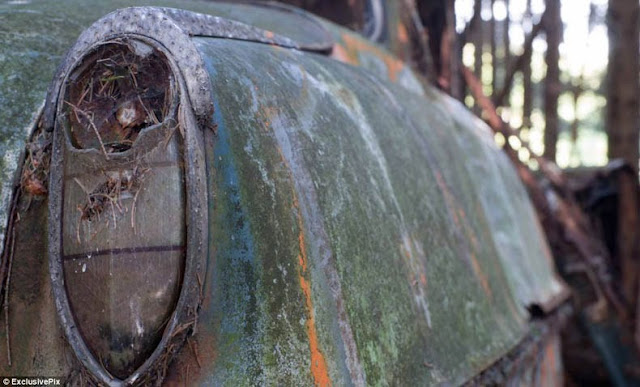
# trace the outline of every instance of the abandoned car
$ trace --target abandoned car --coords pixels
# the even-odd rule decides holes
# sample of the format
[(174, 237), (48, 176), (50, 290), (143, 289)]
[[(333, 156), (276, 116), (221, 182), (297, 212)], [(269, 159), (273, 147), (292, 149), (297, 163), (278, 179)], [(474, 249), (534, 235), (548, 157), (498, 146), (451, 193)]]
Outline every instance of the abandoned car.
[(507, 158), (495, 145), (488, 127), (463, 106), (424, 81), (381, 44), (302, 10), (276, 4), (159, 1), (151, 5), (117, 0), (104, 2), (31, 0), (0, 3), (0, 71), (2, 278), (3, 321), (0, 325), (0, 375), (52, 375), (71, 385), (415, 385), (485, 383), (559, 384), (563, 380), (558, 329), (569, 291), (555, 273), (548, 247), (525, 189)]

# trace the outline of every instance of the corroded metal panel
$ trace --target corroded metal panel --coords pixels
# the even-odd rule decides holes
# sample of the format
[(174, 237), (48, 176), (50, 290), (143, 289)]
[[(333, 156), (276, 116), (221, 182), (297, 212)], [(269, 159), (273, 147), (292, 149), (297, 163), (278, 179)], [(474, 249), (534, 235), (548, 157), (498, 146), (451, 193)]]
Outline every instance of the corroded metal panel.
[[(554, 274), (548, 251), (527, 196), (510, 163), (493, 144), (486, 128), (465, 109), (436, 90), (422, 86), (408, 67), (384, 50), (351, 33), (323, 21), (336, 43), (331, 57), (279, 45), (210, 36), (192, 36), (163, 10), (138, 9), (116, 13), (137, 18), (152, 14), (177, 31), (194, 57), (189, 65), (181, 46), (167, 49), (174, 73), (186, 77), (180, 89), (180, 136), (198, 138), (181, 148), (177, 142), (151, 159), (173, 166), (183, 149), (186, 172), (178, 167), (149, 181), (158, 192), (165, 183), (177, 188), (185, 180), (185, 199), (172, 189), (146, 199), (159, 201), (156, 212), (173, 205), (169, 218), (194, 217), (206, 223), (157, 222), (162, 236), (176, 246), (188, 245), (187, 255), (203, 260), (190, 272), (188, 256), (183, 282), (201, 297), (201, 304), (181, 309), (186, 326), (173, 325), (169, 331), (188, 332), (191, 338), (169, 351), (176, 361), (158, 358), (170, 382), (241, 385), (256, 384), (336, 385), (465, 383), (509, 352), (530, 332), (527, 307), (548, 305), (565, 296), (563, 287)], [(56, 324), (55, 313), (68, 317), (45, 298), (31, 306), (27, 298), (53, 291), (60, 296), (59, 273), (52, 264), (52, 277), (42, 275), (36, 287), (22, 281), (15, 286), (10, 307), (26, 313), (13, 315), (11, 336), (19, 349), (17, 369), (0, 362), (0, 371), (12, 373), (16, 369), (68, 376), (99, 368), (98, 361), (62, 361), (84, 353), (75, 341), (93, 341), (88, 333), (81, 338)], [(72, 176), (75, 166), (54, 153), (54, 183), (69, 188), (68, 196), (50, 193), (49, 233), (66, 235), (66, 242), (48, 247), (53, 258), (69, 253), (64, 275), (71, 278), (90, 268), (73, 261), (90, 251), (73, 243), (73, 233), (86, 238), (84, 211), (59, 227), (53, 219), (61, 202), (76, 207), (84, 194), (105, 184), (90, 168), (65, 181), (61, 170)], [(262, 7), (237, 6), (195, 2), (180, 6), (251, 24), (287, 39), (313, 45), (313, 37), (288, 26), (292, 14)], [(103, 3), (76, 17), (80, 0), (62, 6), (38, 2), (21, 6), (23, 11), (42, 12), (32, 44), (38, 44), (46, 27), (61, 15), (76, 22), (59, 45), (70, 44), (91, 21), (123, 3)], [(103, 27), (114, 27), (123, 35), (141, 31), (114, 20), (113, 15), (87, 31), (61, 69), (61, 77), (98, 42), (111, 37)], [(28, 266), (46, 273), (46, 265), (27, 257), (43, 253), (48, 246), (42, 241), (29, 250), (18, 237), (15, 273), (26, 273)], [(46, 229), (42, 204), (28, 210), (22, 197), (22, 213), (29, 218), (15, 230)], [(26, 101), (8, 123), (7, 133), (28, 125), (32, 102)], [(70, 288), (69, 293), (76, 318), (84, 313), (82, 295)], [(57, 89), (66, 83), (56, 78), (49, 106), (65, 105)], [(44, 95), (46, 82), (37, 78), (31, 83), (33, 101)], [(29, 51), (30, 45), (18, 39), (9, 41), (7, 53)], [(24, 336), (37, 331), (52, 350)], [(157, 42), (170, 42), (168, 35), (142, 31)], [(63, 48), (44, 44), (42, 52), (56, 56)], [(152, 256), (180, 266), (180, 253), (170, 257)], [(33, 63), (51, 79), (51, 64)], [(141, 255), (139, 265), (154, 270), (149, 257)], [(113, 252), (122, 247), (106, 243), (97, 250)], [(63, 330), (71, 338), (72, 350), (59, 338)], [(134, 230), (117, 219), (113, 223), (129, 234)], [(56, 150), (62, 145), (61, 129), (56, 127)], [(30, 367), (24, 354), (39, 355)], [(40, 326), (24, 323), (43, 315)], [(21, 134), (10, 148), (20, 149)], [(18, 10), (15, 23), (25, 23)], [(86, 277), (73, 285), (83, 286), (87, 285)], [(102, 140), (96, 146), (107, 154)], [(193, 240), (194, 232), (207, 240)], [(207, 189), (193, 192), (198, 183)], [(116, 265), (124, 276), (127, 267)], [(125, 234), (127, 244), (136, 239)], [(106, 375), (103, 380), (120, 383)]]
[[(468, 200), (472, 200), (482, 207), (487, 217), (488, 227), (507, 277), (510, 289), (520, 307), (536, 306), (547, 312), (557, 307), (559, 302), (566, 299), (568, 290), (563, 281), (555, 272), (553, 259), (534, 209), (527, 194), (514, 169), (504, 153), (499, 151), (492, 138), (492, 134), (486, 125), (461, 104), (455, 100), (447, 98), (444, 107), (453, 120), (454, 137), (460, 149), (459, 154), (465, 154), (465, 168), (468, 172), (473, 184), (472, 195)], [(407, 107), (420, 111), (421, 105), (409, 103)]]
[[(445, 97), (432, 91), (427, 101), (371, 75), (337, 64), (330, 59), (244, 43), (197, 39), (212, 77), (218, 136), (210, 150), (214, 180), (210, 189), (217, 197), (210, 217), (221, 223), (212, 224), (217, 270), (227, 275), (214, 276), (208, 283), (216, 284), (208, 294), (220, 294), (209, 306), (220, 316), (220, 327), (213, 326), (211, 332), (225, 360), (204, 379), (219, 382), (293, 381), (305, 367), (312, 371), (310, 382), (328, 378), (338, 383), (350, 380), (365, 380), (369, 383), (463, 381), (485, 367), (518, 341), (525, 329), (527, 301), (514, 297), (490, 227), (491, 222), (466, 164), (493, 157), (506, 164), (495, 147), (478, 160), (463, 157)], [(497, 184), (507, 178), (500, 169), (490, 169), (484, 177), (483, 185)], [(242, 335), (231, 321), (243, 321), (250, 326), (251, 336)], [(246, 294), (245, 302), (225, 302), (225, 294)], [(527, 243), (540, 243), (535, 233)], [(512, 242), (524, 250), (522, 238)], [(239, 367), (237, 374), (229, 370), (232, 363)], [(502, 216), (517, 223), (510, 212)], [(225, 225), (240, 224), (235, 230)], [(502, 213), (502, 206), (490, 210)]]
[(14, 175), (19, 163), (20, 154), (39, 109), (42, 105), (49, 85), (66, 52), (84, 30), (101, 17), (116, 9), (134, 6), (152, 5), (185, 9), (209, 15), (224, 17), (279, 34), (300, 46), (316, 49), (326, 49), (328, 38), (325, 31), (311, 18), (300, 11), (293, 11), (289, 8), (279, 9), (252, 6), (248, 4), (217, 3), (206, 1), (175, 2), (170, 0), (148, 1), (114, 0), (92, 3), (85, 0), (51, 1), (41, 0), (7, 1), (0, 3), (0, 94), (0, 232), (0, 242), (4, 236), (4, 229), (6, 225)]

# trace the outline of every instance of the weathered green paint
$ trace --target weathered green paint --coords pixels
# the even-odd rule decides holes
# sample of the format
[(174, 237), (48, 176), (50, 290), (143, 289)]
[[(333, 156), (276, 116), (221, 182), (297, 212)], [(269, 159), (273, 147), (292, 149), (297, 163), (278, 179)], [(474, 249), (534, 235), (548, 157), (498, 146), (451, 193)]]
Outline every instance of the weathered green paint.
[[(282, 334), (300, 340), (302, 327), (289, 324), (304, 317), (304, 303), (294, 275), (298, 251), (292, 190), (296, 193), (305, 222), (304, 232), (311, 264), (311, 278), (321, 347), (328, 355), (332, 381), (349, 381), (344, 358), (345, 344), (340, 336), (338, 312), (330, 294), (328, 271), (337, 271), (347, 312), (346, 317), (353, 330), (359, 357), (367, 382), (375, 385), (416, 378), (415, 382), (464, 381), (516, 343), (526, 326), (524, 303), (536, 300), (516, 300), (507, 290), (510, 284), (491, 233), (485, 207), (476, 198), (481, 187), (505, 183), (497, 168), (486, 172), (480, 187), (468, 169), (468, 163), (507, 163), (498, 150), (468, 127), (456, 128), (485, 153), (476, 159), (463, 158), (450, 113), (450, 101), (433, 91), (429, 101), (324, 57), (246, 43), (199, 38), (198, 43), (210, 69), (217, 108), (218, 142), (212, 154), (222, 153), (237, 173), (225, 183), (237, 185), (238, 198), (231, 202), (222, 193), (228, 191), (218, 183), (209, 190), (217, 193), (214, 214), (239, 205), (244, 209), (243, 228), (251, 237), (251, 272), (259, 278), (239, 284), (243, 287), (257, 286), (254, 295), (264, 297), (260, 305), (275, 303), (273, 311), (245, 312), (245, 321), (263, 327), (255, 367), (264, 371), (258, 380), (281, 381), (291, 367), (290, 358), (267, 368), (275, 348), (282, 348)], [(223, 266), (234, 262), (224, 256), (223, 239), (241, 240), (240, 235), (228, 238), (228, 217), (213, 227), (217, 259)], [(306, 345), (287, 340), (296, 369), (305, 369), (308, 357)], [(242, 294), (233, 279), (225, 278), (214, 293)], [(210, 375), (216, 380), (228, 372), (229, 351), (219, 350), (226, 359)], [(221, 335), (217, 338), (218, 348), (233, 346), (237, 337)], [(516, 237), (514, 244), (523, 249), (540, 241)], [(512, 186), (519, 195), (519, 183), (512, 174), (505, 191)], [(247, 373), (230, 374), (230, 383), (241, 382)], [(252, 367), (241, 350), (237, 362)], [(256, 341), (248, 340), (246, 350), (256, 350)], [(524, 220), (505, 215), (513, 223)], [(247, 272), (238, 265), (231, 272)], [(540, 279), (553, 274), (549, 267)], [(240, 303), (249, 309), (252, 302)], [(434, 365), (426, 370), (424, 362)], [(422, 273), (427, 283), (419, 281)]]
[[(328, 378), (336, 385), (361, 385), (464, 383), (513, 348), (528, 331), (526, 305), (544, 303), (564, 290), (555, 276), (533, 209), (510, 163), (493, 143), (485, 126), (460, 105), (432, 88), (422, 88), (410, 70), (383, 50), (338, 27), (331, 27), (332, 34), (348, 55), (339, 59), (361, 66), (349, 66), (330, 57), (249, 42), (210, 38), (194, 38), (211, 78), (217, 133), (205, 132), (209, 194), (209, 250), (202, 308), (195, 337), (199, 361), (194, 362), (194, 350), (185, 347), (170, 370), (169, 380), (212, 385), (286, 384), (310, 385)], [(79, 0), (59, 5), (48, 2), (0, 5), (0, 33), (9, 37), (0, 49), (0, 119), (3, 124), (4, 159), (12, 160), (24, 144), (25, 131), (44, 94), (62, 53), (88, 24), (110, 10), (126, 5), (122, 2), (86, 6)], [(0, 339), (0, 373), (62, 375), (70, 370), (61, 358), (71, 355), (61, 342), (54, 311), (47, 294), (46, 262), (25, 258), (45, 251), (44, 244), (28, 249), (20, 238), (14, 268), (18, 274), (28, 269), (44, 273), (36, 286), (26, 281), (12, 281), (11, 318), (14, 365), (9, 369), (3, 357), (7, 347)], [(287, 26), (285, 17), (263, 9), (249, 12), (247, 7), (194, 2), (179, 7), (239, 19), (299, 40), (312, 39)], [(29, 219), (44, 216), (37, 208), (24, 213)], [(9, 177), (16, 166), (5, 164), (2, 169)], [(37, 294), (42, 301), (30, 304), (25, 300)], [(39, 329), (28, 321), (42, 320)], [(33, 363), (24, 354), (38, 355)], [(38, 331), (38, 340), (26, 339)]]
[[(11, 193), (10, 183), (17, 167), (17, 162), (34, 118), (45, 97), (47, 88), (63, 56), (84, 29), (102, 16), (116, 9), (133, 6), (151, 5), (180, 8), (236, 20), (283, 35), (303, 44), (315, 42), (316, 37), (300, 24), (306, 20), (265, 7), (253, 7), (248, 4), (214, 3), (202, 0), (179, 2), (168, 0), (147, 1), (113, 0), (92, 3), (85, 0), (53, 1), (38, 0), (16, 1), (7, 0), (0, 3), (0, 96), (0, 229), (0, 236), (4, 234), (8, 203)], [(368, 67), (384, 76), (386, 70), (384, 64), (373, 56), (362, 53), (369, 58), (359, 65)], [(332, 28), (332, 33), (337, 36), (347, 31)], [(404, 77), (412, 77), (406, 69)]]

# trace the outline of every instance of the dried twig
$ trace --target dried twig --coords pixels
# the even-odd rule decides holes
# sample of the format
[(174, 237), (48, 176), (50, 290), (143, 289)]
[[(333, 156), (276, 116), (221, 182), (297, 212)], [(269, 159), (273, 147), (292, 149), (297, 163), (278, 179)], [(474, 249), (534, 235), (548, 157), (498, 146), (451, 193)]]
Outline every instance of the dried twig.
[(12, 269), (12, 264), (14, 255), (15, 243), (15, 230), (13, 227), (11, 236), (12, 240), (9, 255), (8, 267), (7, 272), (7, 277), (5, 285), (4, 294), (4, 306), (5, 322), (7, 354), (8, 364), (10, 368), (12, 364), (11, 357), (10, 333), (9, 310), (9, 297), (11, 273)]
[(180, 127), (179, 123), (175, 123), (177, 124), (172, 128), (168, 129), (170, 130), (165, 140), (162, 148), (166, 150), (171, 139), (174, 135), (177, 130), (181, 128)]
[(197, 343), (193, 344), (195, 343), (189, 338), (187, 340), (194, 356), (199, 368), (202, 368), (201, 362), (199, 358), (199, 356), (197, 348)]
[[(109, 159), (109, 157), (105, 147), (101, 136), (98, 130), (93, 121), (89, 115), (89, 114), (67, 101), (63, 101), (67, 104), (76, 112), (79, 113), (85, 117), (94, 131), (101, 147), (101, 149), (106, 159)], [(77, 121), (80, 122), (80, 120)]]
[(199, 287), (199, 294), (200, 300), (203, 300), (204, 296), (203, 295), (203, 284), (200, 275), (200, 273), (196, 273), (196, 276)]
[(139, 193), (142, 190), (138, 189), (135, 194), (133, 200), (131, 211), (131, 226), (135, 236), (136, 234), (135, 217), (136, 209), (136, 205)]

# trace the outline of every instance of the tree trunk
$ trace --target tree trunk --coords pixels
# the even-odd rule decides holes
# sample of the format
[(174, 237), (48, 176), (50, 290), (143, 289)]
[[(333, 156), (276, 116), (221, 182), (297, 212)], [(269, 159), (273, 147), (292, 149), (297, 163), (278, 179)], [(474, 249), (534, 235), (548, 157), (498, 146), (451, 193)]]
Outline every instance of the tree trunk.
[(459, 70), (461, 61), (461, 50), (459, 45), (455, 28), (455, 15), (454, 0), (438, 0), (429, 2), (419, 1), (417, 3), (419, 17), (426, 28), (429, 36), (429, 44), (434, 66), (437, 74), (437, 85), (442, 89), (458, 99), (462, 99), (463, 83), (459, 74)]
[(507, 101), (506, 100), (510, 93), (515, 74), (523, 68), (526, 58), (530, 59), (525, 63), (530, 63), (532, 48), (532, 43), (535, 38), (542, 28), (542, 26), (546, 17), (546, 12), (543, 14), (540, 21), (533, 26), (531, 31), (525, 38), (523, 50), (523, 54), (513, 59), (509, 65), (505, 79), (505, 83), (499, 92), (498, 91), (493, 99), (494, 106), (503, 106)]
[(442, 88), (455, 98), (459, 100), (463, 100), (463, 85), (460, 74), (461, 59), (459, 55), (461, 51), (458, 46), (458, 42), (455, 27), (456, 18), (455, 13), (454, 0), (446, 0), (446, 22), (441, 50), (442, 50), (442, 70), (439, 82)]
[(506, 67), (510, 60), (510, 42), (509, 33), (510, 25), (509, 4), (509, 0), (504, 0), (506, 11), (506, 17), (504, 21), (503, 30), (503, 34), (502, 36), (503, 40), (502, 44), (504, 48), (503, 55), (503, 68), (507, 68)]
[(482, 0), (475, 0), (474, 7), (474, 19), (476, 14), (478, 18), (474, 20), (475, 24), (472, 31), (473, 38), (474, 52), (474, 71), (475, 75), (481, 79), (482, 63), (483, 41), (483, 32), (484, 22), (481, 17)]
[(446, 0), (437, 0), (428, 2), (420, 1), (416, 1), (418, 16), (420, 22), (426, 30), (427, 34), (427, 41), (433, 68), (431, 70), (436, 80), (440, 77), (442, 70), (442, 65), (441, 46), (443, 42), (443, 36), (445, 32), (446, 12)]
[(551, 161), (556, 161), (556, 146), (558, 138), (559, 127), (558, 106), (558, 99), (561, 88), (559, 77), (559, 46), (562, 37), (563, 27), (560, 12), (560, 0), (546, 0), (546, 18), (544, 21), (544, 26), (547, 38), (547, 49), (545, 59), (547, 67), (545, 80), (544, 103), (544, 108), (546, 120), (544, 136), (544, 156)]
[(640, 101), (639, 58), (639, 28), (640, 6), (638, 0), (610, 0), (607, 18), (609, 41), (609, 57), (607, 87), (606, 125), (608, 132), (608, 151), (610, 159), (621, 158), (631, 166), (633, 174), (621, 174), (619, 181), (618, 226), (617, 250), (614, 254), (619, 260), (621, 267), (623, 292), (630, 307), (635, 306), (638, 272), (638, 242), (640, 235), (638, 220), (639, 205), (638, 200), (638, 181), (639, 137), (640, 119), (638, 111)]
[(582, 93), (583, 81), (583, 76), (581, 75), (578, 80), (576, 85), (573, 86), (572, 90), (573, 98), (573, 102), (574, 116), (571, 125), (570, 129), (571, 135), (571, 161), (579, 161), (579, 154), (577, 142), (578, 138), (578, 134), (579, 122), (578, 114), (579, 100)]
[(489, 37), (491, 60), (492, 75), (491, 80), (491, 94), (494, 94), (496, 92), (497, 84), (497, 69), (498, 63), (496, 54), (497, 48), (497, 40), (496, 22), (495, 18), (494, 11), (495, 0), (491, 0), (490, 4), (491, 8), (491, 17), (489, 27), (490, 32)]
[(430, 83), (435, 83), (437, 79), (437, 70), (430, 49), (427, 28), (423, 25), (416, 2), (415, 0), (404, 0), (404, 6), (405, 24), (409, 33), (409, 39), (411, 59), (415, 69), (421, 74), (426, 77)]
[[(531, 128), (531, 116), (533, 108), (533, 87), (531, 77), (532, 77), (531, 60), (531, 50), (526, 50), (523, 55), (525, 54), (522, 73), (523, 75), (523, 104), (522, 127), (529, 129)], [(531, 0), (527, 0), (525, 16), (533, 24), (531, 9)]]
[[(482, 5), (482, 0), (475, 0), (474, 5), (474, 15), (472, 21), (473, 24), (470, 24), (470, 29), (472, 37), (471, 40), (474, 47), (474, 64), (473, 69), (475, 76), (482, 80), (482, 63), (483, 41), (483, 32), (484, 22), (481, 17)], [(481, 110), (476, 100), (474, 100), (473, 112), (480, 117)]]

